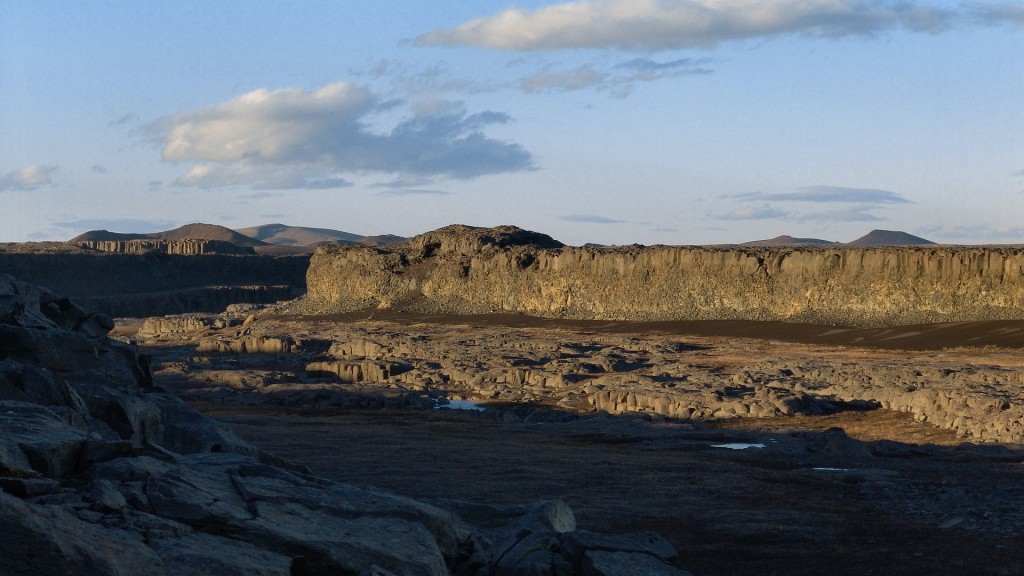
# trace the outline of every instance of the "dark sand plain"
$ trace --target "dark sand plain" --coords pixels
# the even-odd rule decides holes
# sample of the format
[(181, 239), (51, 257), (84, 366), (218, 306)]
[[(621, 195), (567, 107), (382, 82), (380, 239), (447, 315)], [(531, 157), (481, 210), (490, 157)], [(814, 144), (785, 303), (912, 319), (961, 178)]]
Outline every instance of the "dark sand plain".
[[(321, 476), (344, 482), (380, 486), (408, 496), (427, 499), (457, 499), (500, 505), (556, 498), (569, 502), (583, 528), (600, 531), (655, 530), (679, 549), (678, 566), (698, 575), (1024, 574), (1024, 450), (1017, 444), (982, 443), (916, 419), (909, 414), (881, 409), (853, 409), (830, 414), (753, 418), (676, 420), (650, 414), (608, 415), (534, 399), (525, 403), (484, 402), (485, 411), (280, 404), (265, 401), (257, 385), (227, 390), (217, 386), (226, 364), (244, 368), (249, 376), (272, 372), (277, 382), (296, 365), (285, 355), (266, 355), (259, 361), (194, 353), (195, 334), (139, 342), (153, 356), (157, 384), (182, 394), (200, 410), (229, 424), (240, 436)], [(336, 339), (339, 326), (433, 338), (445, 330), (465, 335), (498, 331), (503, 337), (648, 341), (681, 340), (702, 352), (694, 365), (715, 365), (725, 375), (763, 358), (815, 358), (861, 364), (997, 365), (1004, 370), (1020, 370), (1024, 356), (1024, 322), (978, 322), (881, 329), (862, 329), (735, 321), (643, 323), (551, 320), (519, 316), (444, 317), (376, 313), (372, 319), (356, 315), (325, 317), (268, 317), (253, 323), (267, 334), (290, 332)], [(139, 326), (118, 327), (124, 337)], [(718, 445), (752, 444), (744, 450)], [(214, 367), (218, 376), (203, 376)]]

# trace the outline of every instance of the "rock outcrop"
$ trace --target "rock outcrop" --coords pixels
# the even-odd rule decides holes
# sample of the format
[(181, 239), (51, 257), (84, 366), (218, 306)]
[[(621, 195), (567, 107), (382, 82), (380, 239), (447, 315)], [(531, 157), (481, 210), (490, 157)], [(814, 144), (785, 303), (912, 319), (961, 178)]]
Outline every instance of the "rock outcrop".
[(139, 254), (158, 253), (184, 255), (223, 254), (240, 255), (256, 255), (255, 249), (250, 246), (241, 246), (225, 241), (194, 239), (172, 240), (146, 239), (136, 239), (132, 240), (112, 240), (82, 241), (76, 242), (76, 246), (97, 251), (124, 254)]
[(619, 574), (621, 565), (646, 566), (658, 574), (682, 574), (664, 562), (676, 556), (673, 548), (654, 534), (608, 535), (577, 531), (572, 511), (558, 501), (507, 509), (452, 503), (425, 503), (372, 488), (335, 483), (312, 476), (238, 439), (224, 426), (197, 413), (174, 396), (155, 388), (146, 361), (131, 347), (105, 338), (112, 325), (109, 317), (84, 312), (68, 300), (0, 274), (0, 522), (6, 530), (0, 546), (3, 574), (152, 575), (216, 574), (305, 575), (346, 574), (356, 575)]
[(671, 247), (567, 248), (543, 235), (508, 227), (489, 229), (452, 226), (414, 238), (405, 244), (374, 248), (346, 246), (324, 246), (314, 253), (307, 276), (307, 298), (297, 310), (339, 312), (384, 307), (423, 313), (515, 313), (564, 318), (624, 320), (750, 319), (858, 326), (886, 326), (919, 323), (1024, 318), (1024, 249), (968, 247), (881, 247), (877, 248), (811, 247)]

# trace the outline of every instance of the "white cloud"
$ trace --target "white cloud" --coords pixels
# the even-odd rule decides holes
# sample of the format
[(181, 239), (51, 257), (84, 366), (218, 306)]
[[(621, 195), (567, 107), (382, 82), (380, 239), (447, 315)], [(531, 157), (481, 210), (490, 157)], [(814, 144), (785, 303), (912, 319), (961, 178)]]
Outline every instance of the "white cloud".
[(374, 113), (397, 106), (393, 101), (383, 102), (366, 90), (348, 82), (338, 82), (314, 91), (293, 88), (271, 91), (260, 89), (217, 105), (181, 112), (152, 122), (147, 130), (163, 148), (163, 158), (171, 162), (195, 164), (176, 182), (181, 185), (209, 188), (238, 185), (269, 189), (308, 188), (335, 188), (349, 185), (342, 174), (373, 172), (389, 173), (412, 177), (444, 177), (466, 179), (488, 174), (531, 169), (532, 157), (522, 146), (489, 138), (482, 132), (487, 126), (509, 122), (509, 116), (495, 112), (467, 113), (461, 103), (435, 99), (418, 103), (388, 132), (373, 131), (369, 126)]
[(208, 189), (233, 186), (246, 186), (255, 190), (318, 189), (331, 189), (349, 187), (351, 183), (343, 178), (329, 174), (325, 170), (312, 167), (294, 166), (269, 166), (248, 162), (224, 165), (208, 164), (198, 164), (176, 180), (175, 185)]
[(912, 1), (884, 0), (580, 0), (532, 10), (509, 9), (491, 17), (475, 19), (451, 28), (425, 33), (415, 40), (420, 45), (472, 45), (505, 50), (524, 51), (615, 47), (642, 50), (659, 50), (713, 46), (727, 41), (795, 34), (818, 37), (836, 37), (873, 34), (897, 28), (936, 32), (946, 29), (953, 14), (945, 10), (916, 4)]
[(171, 161), (208, 161), (226, 163), (248, 160), (263, 163), (284, 163), (301, 158), (306, 158), (311, 147), (321, 151), (332, 137), (341, 135), (350, 137), (360, 133), (359, 119), (373, 109), (375, 102), (368, 92), (347, 82), (339, 82), (311, 92), (300, 89), (256, 90), (219, 105), (180, 113), (160, 120), (154, 125), (160, 132), (164, 142), (163, 157)]
[(31, 191), (53, 183), (52, 176), (57, 170), (57, 166), (33, 164), (9, 172), (0, 177), (0, 192), (7, 191)]

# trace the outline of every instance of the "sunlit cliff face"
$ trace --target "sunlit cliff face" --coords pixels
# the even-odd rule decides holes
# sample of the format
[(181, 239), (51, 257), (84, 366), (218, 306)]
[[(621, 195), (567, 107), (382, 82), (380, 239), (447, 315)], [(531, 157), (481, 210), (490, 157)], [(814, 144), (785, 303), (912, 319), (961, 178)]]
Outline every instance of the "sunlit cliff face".
[[(603, 249), (541, 249), (528, 245), (504, 247), (485, 245), (481, 249), (432, 252), (346, 248), (322, 250), (314, 255), (307, 276), (309, 304), (327, 310), (354, 310), (369, 307), (393, 307), (412, 311), (458, 313), (514, 312), (553, 317), (638, 320), (699, 319), (779, 320), (823, 324), (881, 326), (929, 322), (1024, 318), (1024, 249), (922, 248), (747, 248), (725, 249), (666, 247)], [(453, 241), (452, 246), (469, 245)]]

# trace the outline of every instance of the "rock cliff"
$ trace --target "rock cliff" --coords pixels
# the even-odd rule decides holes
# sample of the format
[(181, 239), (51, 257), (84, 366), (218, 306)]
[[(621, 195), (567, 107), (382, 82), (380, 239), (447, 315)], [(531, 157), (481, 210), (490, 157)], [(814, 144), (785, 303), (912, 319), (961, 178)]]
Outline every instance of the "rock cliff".
[(87, 308), (115, 316), (151, 316), (189, 312), (218, 312), (231, 303), (266, 303), (292, 298), (304, 292), (309, 255), (277, 256), (206, 254), (202, 256), (153, 252), (142, 254), (98, 252), (69, 245), (0, 245), (0, 271), (68, 296)]
[(328, 312), (352, 311), (377, 307), (431, 313), (519, 313), (551, 317), (632, 320), (734, 319), (767, 320), (858, 326), (882, 326), (955, 321), (1024, 318), (1024, 249), (979, 247), (667, 247), (569, 248), (546, 236), (510, 227), (489, 229), (452, 226), (389, 247), (324, 246), (313, 255), (307, 278), (307, 297), (298, 310)]
[(133, 240), (111, 240), (81, 241), (74, 243), (80, 247), (98, 251), (125, 254), (143, 254), (155, 252), (169, 254), (192, 255), (217, 254), (252, 255), (256, 253), (252, 246), (241, 246), (224, 241), (197, 239), (168, 240), (150, 239), (135, 239)]
[(113, 325), (109, 317), (87, 313), (66, 299), (0, 274), (0, 523), (6, 531), (0, 542), (0, 574), (151, 575), (219, 574), (228, 575), (403, 575), (412, 576), (553, 574), (602, 576), (622, 573), (621, 566), (641, 566), (647, 574), (685, 574), (664, 563), (676, 555), (674, 548), (655, 534), (605, 535), (578, 530), (571, 510), (559, 500), (509, 508), (452, 502), (429, 504), (373, 488), (341, 484), (312, 476), (240, 440), (223, 425), (191, 410), (183, 401), (155, 387), (146, 362), (132, 348), (104, 337)]

